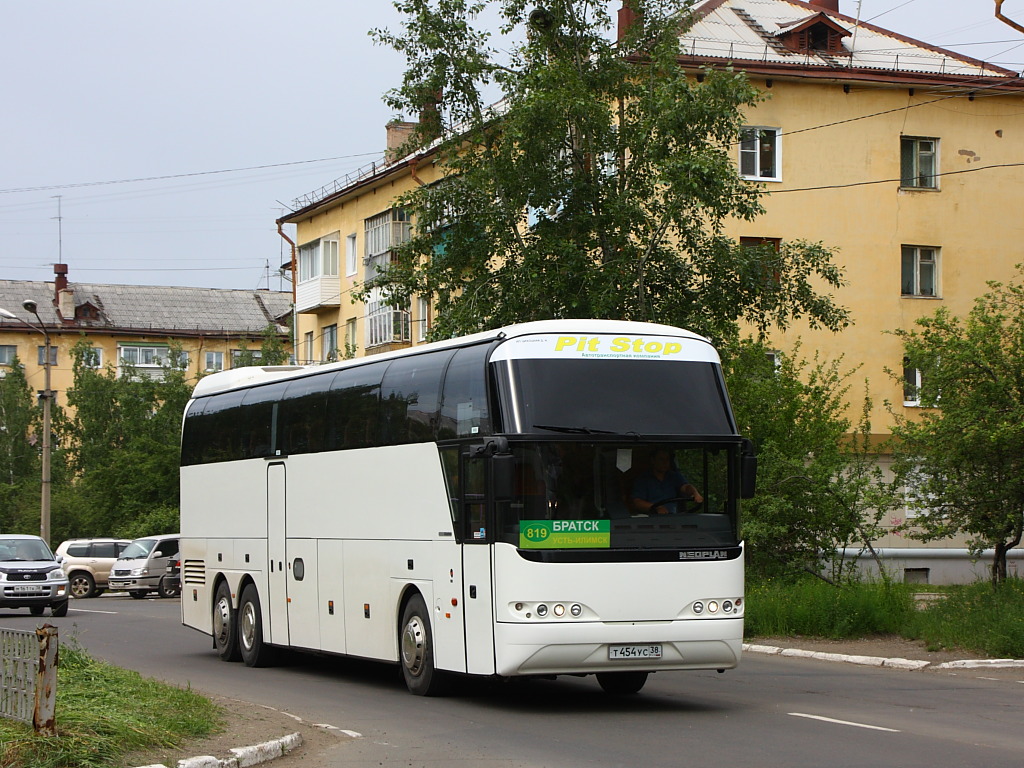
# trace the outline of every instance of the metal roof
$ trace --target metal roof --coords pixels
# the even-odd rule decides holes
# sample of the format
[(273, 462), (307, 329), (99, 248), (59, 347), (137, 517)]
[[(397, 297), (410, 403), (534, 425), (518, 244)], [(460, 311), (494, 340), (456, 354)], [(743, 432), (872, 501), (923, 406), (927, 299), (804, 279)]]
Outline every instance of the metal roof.
[[(61, 327), (85, 330), (158, 331), (189, 333), (258, 334), (271, 324), (281, 325), (281, 320), (291, 312), (292, 302), (291, 292), (184, 287), (146, 286), (68, 282), (68, 288), (74, 291), (73, 300), (76, 308), (90, 303), (96, 310), (96, 318), (81, 317), (72, 323), (63, 322), (55, 304), (54, 282), (0, 280), (0, 306), (25, 321), (36, 322), (35, 318), (21, 306), (24, 300), (36, 301), (38, 314), (47, 327)], [(17, 321), (0, 317), (0, 329), (22, 325)]]
[[(828, 11), (819, 6), (796, 0), (709, 0), (695, 8), (695, 24), (680, 37), (681, 52), (687, 56), (766, 64), (784, 64), (821, 69), (926, 74), (940, 76), (987, 77), (1004, 78), (1017, 73), (900, 35), (845, 15)], [(850, 33), (841, 40), (845, 53), (837, 55), (823, 52), (796, 52), (783, 47), (778, 40), (781, 33), (821, 13)]]

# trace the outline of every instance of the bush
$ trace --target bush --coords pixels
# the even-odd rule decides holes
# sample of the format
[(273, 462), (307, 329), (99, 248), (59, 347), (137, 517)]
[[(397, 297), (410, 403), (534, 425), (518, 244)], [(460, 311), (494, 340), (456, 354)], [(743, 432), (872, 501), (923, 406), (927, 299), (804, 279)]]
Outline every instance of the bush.
[(817, 579), (809, 578), (793, 582), (770, 580), (748, 583), (746, 593), (745, 636), (756, 637), (802, 635), (835, 639), (859, 637), (882, 634), (899, 634), (914, 621), (914, 590), (907, 585), (877, 582), (854, 584), (837, 587)]
[(1024, 580), (1009, 579), (995, 587), (987, 580), (949, 590), (945, 599), (937, 602), (916, 616), (914, 625), (904, 634), (910, 638), (924, 640), (930, 648), (965, 648), (998, 658), (1024, 658)]

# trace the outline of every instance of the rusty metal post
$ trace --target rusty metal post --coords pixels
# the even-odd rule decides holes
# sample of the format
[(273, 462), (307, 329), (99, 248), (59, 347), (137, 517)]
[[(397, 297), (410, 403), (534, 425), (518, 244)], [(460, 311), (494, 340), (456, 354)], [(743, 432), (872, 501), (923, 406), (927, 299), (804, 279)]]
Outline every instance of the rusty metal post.
[(37, 670), (33, 716), (33, 726), (36, 733), (46, 736), (56, 736), (55, 717), (55, 702), (57, 682), (58, 656), (58, 629), (50, 624), (45, 624), (35, 630), (39, 645), (39, 661)]

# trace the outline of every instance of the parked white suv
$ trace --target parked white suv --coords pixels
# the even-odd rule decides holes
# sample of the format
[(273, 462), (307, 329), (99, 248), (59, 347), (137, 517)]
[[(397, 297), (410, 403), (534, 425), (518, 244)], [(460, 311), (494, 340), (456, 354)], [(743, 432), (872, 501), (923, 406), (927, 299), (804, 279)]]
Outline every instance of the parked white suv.
[(58, 561), (42, 538), (32, 535), (2, 534), (0, 538), (0, 608), (16, 608), (27, 607), (34, 616), (42, 615), (45, 608), (49, 607), (53, 616), (59, 617), (67, 615), (69, 597), (68, 580)]
[(138, 599), (143, 598), (150, 592), (157, 591), (161, 597), (173, 597), (178, 594), (171, 589), (165, 578), (170, 560), (177, 557), (179, 533), (138, 538), (125, 548), (112, 568), (108, 582), (110, 590), (128, 591), (131, 597)]
[(88, 598), (100, 595), (107, 589), (110, 570), (124, 549), (130, 544), (130, 539), (96, 538), (94, 539), (74, 539), (62, 542), (55, 552), (64, 558), (63, 563), (64, 570), (69, 579), (71, 596), (77, 598)]

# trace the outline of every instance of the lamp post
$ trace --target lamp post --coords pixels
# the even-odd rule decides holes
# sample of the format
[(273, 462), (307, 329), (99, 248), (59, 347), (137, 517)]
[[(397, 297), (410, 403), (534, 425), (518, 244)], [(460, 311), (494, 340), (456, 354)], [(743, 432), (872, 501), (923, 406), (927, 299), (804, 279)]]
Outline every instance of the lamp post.
[[(53, 396), (51, 385), (50, 337), (37, 310), (37, 302), (25, 299), (22, 303), (23, 308), (35, 317), (39, 325), (37, 326), (25, 320), (21, 320), (31, 328), (44, 334), (44, 356), (43, 360), (44, 376), (44, 390), (40, 396), (43, 405), (42, 446), (42, 467), (40, 533), (41, 538), (49, 545), (50, 538), (51, 474), (50, 458), (51, 450), (51, 403)], [(21, 319), (12, 313), (0, 307), (0, 316), (12, 319)]]

